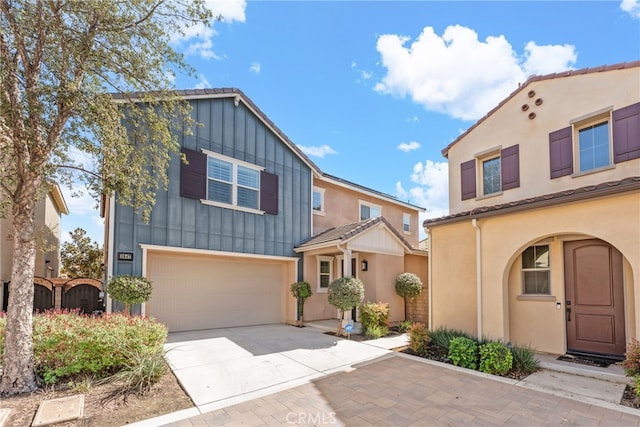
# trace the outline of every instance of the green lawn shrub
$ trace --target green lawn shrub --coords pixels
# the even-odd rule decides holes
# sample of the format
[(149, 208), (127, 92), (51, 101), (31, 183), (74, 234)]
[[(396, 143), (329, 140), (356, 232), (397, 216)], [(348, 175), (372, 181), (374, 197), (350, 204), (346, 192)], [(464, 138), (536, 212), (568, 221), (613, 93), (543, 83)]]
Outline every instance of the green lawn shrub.
[(523, 374), (530, 374), (538, 370), (539, 366), (539, 362), (535, 355), (534, 350), (531, 346), (514, 344), (511, 348), (511, 352), (513, 356), (513, 370)]
[[(87, 375), (99, 379), (110, 376), (131, 365), (135, 356), (149, 352), (162, 352), (167, 335), (166, 327), (152, 319), (141, 317), (132, 317), (116, 313), (103, 315), (99, 317), (81, 314), (74, 311), (49, 311), (35, 314), (33, 318), (33, 337), (36, 375), (46, 384), (52, 384), (79, 376)], [(0, 353), (3, 349), (6, 322), (6, 318), (2, 317), (0, 321)]]
[(369, 325), (365, 330), (365, 334), (367, 337), (375, 339), (383, 337), (389, 334), (389, 330), (388, 327), (384, 326), (376, 325)]
[(480, 362), (479, 371), (495, 375), (504, 375), (511, 370), (513, 362), (513, 356), (509, 348), (504, 343), (495, 341), (484, 344), (479, 347)]
[(444, 327), (439, 327), (429, 333), (429, 339), (430, 343), (443, 349), (447, 351), (449, 350), (449, 344), (453, 338), (460, 337), (464, 337), (474, 341), (477, 339), (475, 337), (463, 331), (457, 329), (453, 329)]
[(478, 346), (477, 341), (463, 336), (459, 336), (452, 339), (449, 343), (448, 357), (454, 365), (470, 369), (477, 369), (478, 355)]
[(398, 326), (398, 331), (402, 333), (407, 333), (412, 325), (412, 322), (409, 320), (403, 320)]

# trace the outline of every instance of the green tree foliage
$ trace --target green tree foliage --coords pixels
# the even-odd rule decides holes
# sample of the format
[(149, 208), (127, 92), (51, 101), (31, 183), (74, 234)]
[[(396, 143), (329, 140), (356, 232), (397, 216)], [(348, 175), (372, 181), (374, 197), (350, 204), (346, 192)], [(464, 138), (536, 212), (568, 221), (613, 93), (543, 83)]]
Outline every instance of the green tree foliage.
[(76, 228), (73, 232), (69, 232), (72, 241), (63, 243), (61, 249), (62, 272), (67, 274), (71, 278), (85, 277), (102, 280), (103, 251), (96, 242), (89, 237), (84, 229), (80, 228)]
[[(328, 303), (342, 311), (344, 317), (344, 312), (352, 309), (362, 303), (364, 296), (364, 285), (362, 281), (356, 278), (347, 276), (339, 278), (330, 283), (328, 287)], [(341, 321), (338, 327), (337, 335), (341, 335)]]
[(293, 296), (297, 299), (298, 319), (298, 326), (303, 326), (304, 320), (304, 304), (306, 299), (313, 295), (310, 284), (305, 281), (303, 281), (292, 283), (290, 288)]
[(125, 304), (125, 313), (130, 314), (130, 305), (145, 302), (150, 298), (152, 291), (152, 283), (144, 277), (129, 275), (120, 275), (112, 278), (108, 283), (105, 291), (114, 299)]
[(418, 296), (422, 291), (423, 285), (420, 278), (416, 274), (412, 273), (405, 272), (397, 276), (395, 284), (395, 288), (396, 292), (399, 296), (403, 297), (405, 305), (405, 318), (406, 320), (407, 306), (407, 300), (412, 300)]
[(167, 170), (170, 154), (179, 152), (178, 135), (193, 126), (187, 104), (172, 92), (173, 73), (193, 71), (172, 47), (170, 39), (196, 25), (208, 25), (213, 16), (203, 0), (85, 0), (81, 1), (43, 0), (0, 0), (0, 208), (13, 214), (14, 254), (11, 279), (12, 287), (8, 303), (6, 338), (2, 361), (3, 369), (0, 392), (10, 394), (33, 391), (36, 387), (32, 338), (33, 275), (35, 262), (35, 206), (50, 181), (69, 184), (82, 179), (94, 196), (118, 194), (118, 202), (132, 206), (148, 218), (159, 186), (167, 186)]

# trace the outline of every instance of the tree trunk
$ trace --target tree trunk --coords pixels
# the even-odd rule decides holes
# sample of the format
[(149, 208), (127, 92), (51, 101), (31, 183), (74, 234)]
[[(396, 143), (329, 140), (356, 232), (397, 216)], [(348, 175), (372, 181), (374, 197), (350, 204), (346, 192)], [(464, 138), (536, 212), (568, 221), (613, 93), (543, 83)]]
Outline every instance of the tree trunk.
[(33, 338), (32, 322), (33, 312), (34, 284), (34, 272), (36, 252), (34, 234), (36, 194), (37, 183), (33, 183), (33, 187), (23, 191), (20, 198), (13, 203), (13, 231), (14, 237), (12, 270), (6, 324), (5, 342), (2, 363), (3, 370), (0, 385), (0, 394), (14, 394), (34, 391), (37, 387), (34, 369)]

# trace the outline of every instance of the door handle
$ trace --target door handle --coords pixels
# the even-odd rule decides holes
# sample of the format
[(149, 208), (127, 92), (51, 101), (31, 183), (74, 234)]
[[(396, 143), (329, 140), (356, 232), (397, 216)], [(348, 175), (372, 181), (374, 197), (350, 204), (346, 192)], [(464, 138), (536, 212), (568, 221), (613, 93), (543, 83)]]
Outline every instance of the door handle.
[(566, 309), (567, 321), (570, 322), (571, 320), (571, 309), (570, 307), (566, 307)]

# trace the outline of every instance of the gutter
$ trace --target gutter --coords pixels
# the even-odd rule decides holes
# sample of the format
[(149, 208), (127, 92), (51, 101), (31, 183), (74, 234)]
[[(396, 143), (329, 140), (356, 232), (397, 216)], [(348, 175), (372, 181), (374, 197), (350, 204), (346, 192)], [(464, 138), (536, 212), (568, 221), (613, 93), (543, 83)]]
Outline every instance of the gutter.
[(481, 230), (477, 222), (477, 219), (473, 218), (471, 222), (476, 232), (476, 270), (477, 314), (477, 328), (478, 330), (477, 335), (478, 339), (482, 339), (483, 334), (482, 313), (483, 306), (482, 305), (482, 264), (481, 241)]

